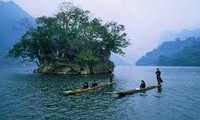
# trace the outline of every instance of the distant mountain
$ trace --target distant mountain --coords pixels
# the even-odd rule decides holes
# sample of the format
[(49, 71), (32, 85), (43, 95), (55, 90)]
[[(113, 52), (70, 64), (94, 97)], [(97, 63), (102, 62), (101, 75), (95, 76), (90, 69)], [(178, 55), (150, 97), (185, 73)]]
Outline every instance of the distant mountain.
[(190, 46), (185, 47), (180, 51), (174, 54), (167, 56), (160, 56), (156, 64), (161, 66), (165, 65), (166, 66), (200, 66), (200, 37), (198, 41), (199, 42), (195, 42)]
[[(177, 56), (181, 57), (179, 56), (183, 55), (182, 56), (188, 52), (186, 51), (190, 49), (186, 48), (194, 45), (198, 43), (200, 43), (200, 38), (191, 37), (184, 40), (180, 40), (182, 39), (178, 38), (174, 41), (171, 41), (165, 42), (162, 44), (157, 48), (150, 52), (146, 53), (146, 55), (139, 59), (136, 63), (136, 65), (152, 66), (157, 65), (184, 65), (182, 64), (174, 64), (177, 62), (178, 62)], [(187, 64), (183, 64), (186, 65), (190, 65), (189, 61)], [(187, 58), (186, 62), (188, 60)], [(196, 46), (195, 48), (197, 48)], [(175, 61), (176, 58), (176, 62)], [(198, 61), (197, 59), (196, 61)]]
[(176, 38), (185, 39), (192, 36), (195, 37), (200, 37), (200, 28), (196, 28), (198, 29), (188, 30), (183, 30), (178, 33), (168, 32), (163, 33), (161, 37), (160, 38), (161, 41), (172, 41), (176, 39)]
[(159, 46), (153, 50), (147, 53), (139, 59), (136, 63), (136, 65), (145, 65), (149, 66), (156, 65), (168, 65), (167, 60), (165, 60), (165, 63), (159, 60), (164, 60), (164, 58), (166, 59), (170, 59), (168, 62), (173, 59), (169, 58), (169, 56), (171, 56), (180, 53), (178, 54), (183, 54), (183, 52), (179, 52), (186, 48), (188, 46), (192, 46), (194, 42), (195, 43), (199, 41), (200, 33), (200, 28), (197, 29), (191, 30), (184, 30), (178, 33), (166, 32), (161, 36), (160, 40), (162, 41), (166, 41), (168, 42), (164, 42)]
[(4, 56), (8, 53), (9, 49), (13, 46), (13, 44), (17, 42), (20, 38), (26, 31), (25, 29), (22, 29), (23, 20), (27, 20), (34, 21), (34, 18), (31, 16), (25, 11), (13, 2), (11, 1), (6, 2), (0, 1), (0, 37), (0, 64), (4, 64), (7, 60), (4, 59)]
[(123, 57), (116, 54), (112, 53), (110, 57), (110, 59), (113, 63), (114, 61), (115, 66), (118, 66), (129, 65), (123, 58)]

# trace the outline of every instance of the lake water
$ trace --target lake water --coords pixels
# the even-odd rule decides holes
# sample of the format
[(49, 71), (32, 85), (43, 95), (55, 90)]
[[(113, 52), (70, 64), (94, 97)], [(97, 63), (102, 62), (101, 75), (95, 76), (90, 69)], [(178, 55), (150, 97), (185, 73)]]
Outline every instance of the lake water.
[(124, 66), (119, 66), (115, 68), (114, 77), (116, 84), (110, 87), (100, 88), (94, 91), (77, 95), (66, 96), (62, 94), (62, 90), (69, 90), (81, 87), (84, 81), (88, 81), (90, 84), (94, 79), (98, 82), (108, 82), (109, 80), (108, 75), (104, 74), (98, 75), (82, 75), (84, 76), (76, 75), (75, 76), (69, 75), (47, 75), (35, 74), (31, 72), (31, 68), (22, 68), (0, 67), (0, 119), (3, 120), (67, 120), (199, 120), (200, 118), (200, 67), (160, 67), (162, 73), (162, 77), (164, 81), (161, 91), (157, 89), (150, 90), (143, 93), (139, 93), (119, 98), (117, 95), (105, 93), (108, 92), (118, 90), (126, 90), (135, 88), (140, 85), (140, 80), (144, 79), (147, 85), (156, 85), (156, 80), (155, 73), (156, 67), (146, 67)]

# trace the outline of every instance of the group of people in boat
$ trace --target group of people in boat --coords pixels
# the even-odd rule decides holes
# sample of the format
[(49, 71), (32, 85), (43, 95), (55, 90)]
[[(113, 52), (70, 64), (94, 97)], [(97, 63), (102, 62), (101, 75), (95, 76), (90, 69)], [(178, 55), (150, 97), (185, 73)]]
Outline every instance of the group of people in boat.
[[(89, 82), (84, 82), (83, 89), (86, 89), (90, 87), (88, 83)], [(93, 87), (98, 86), (98, 83), (96, 81), (95, 79), (91, 85), (91, 87)]]
[[(113, 71), (110, 69), (108, 69), (109, 77), (111, 83), (113, 79)], [(83, 89), (86, 89), (90, 87), (88, 83), (89, 82), (84, 82), (83, 87)], [(98, 82), (97, 84), (96, 80), (94, 80), (91, 86), (92, 87), (98, 86)]]
[[(158, 85), (162, 85), (161, 84), (163, 81), (161, 77), (161, 72), (159, 68), (157, 68), (155, 73), (156, 75)], [(146, 88), (146, 84), (144, 80), (141, 80), (140, 89)]]

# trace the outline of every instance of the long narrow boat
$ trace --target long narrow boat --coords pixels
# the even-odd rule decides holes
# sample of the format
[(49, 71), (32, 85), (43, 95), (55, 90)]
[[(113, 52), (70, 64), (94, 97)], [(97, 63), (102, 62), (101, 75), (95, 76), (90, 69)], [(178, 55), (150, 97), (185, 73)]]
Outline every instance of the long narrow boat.
[(120, 96), (130, 95), (140, 92), (142, 92), (156, 88), (158, 88), (162, 86), (160, 85), (152, 85), (154, 86), (149, 86), (145, 88), (140, 89), (140, 88), (133, 89), (131, 90), (127, 90), (119, 91), (109, 92), (109, 93), (121, 95)]
[(66, 91), (63, 91), (64, 94), (68, 95), (72, 95), (86, 92), (97, 89), (98, 88), (105, 87), (113, 84), (116, 82), (109, 82), (107, 83), (101, 83), (97, 85), (99, 86), (91, 87), (90, 87), (86, 89), (78, 89)]

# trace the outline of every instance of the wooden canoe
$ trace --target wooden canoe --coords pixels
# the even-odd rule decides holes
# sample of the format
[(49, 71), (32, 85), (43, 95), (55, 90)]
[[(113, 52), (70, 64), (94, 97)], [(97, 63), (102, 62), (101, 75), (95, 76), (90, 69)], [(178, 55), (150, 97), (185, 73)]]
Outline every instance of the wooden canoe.
[(140, 92), (142, 92), (156, 88), (158, 88), (162, 86), (160, 85), (152, 85), (154, 86), (149, 86), (145, 88), (139, 89), (141, 88), (138, 88), (130, 90), (116, 91), (117, 92), (113, 91), (115, 92), (109, 92), (109, 93), (121, 95), (120, 96), (130, 95)]
[(98, 88), (105, 87), (113, 84), (116, 82), (109, 82), (107, 83), (101, 83), (97, 85), (99, 86), (91, 87), (90, 87), (86, 89), (78, 89), (66, 91), (63, 91), (64, 94), (68, 95), (72, 95), (86, 92), (97, 89)]

